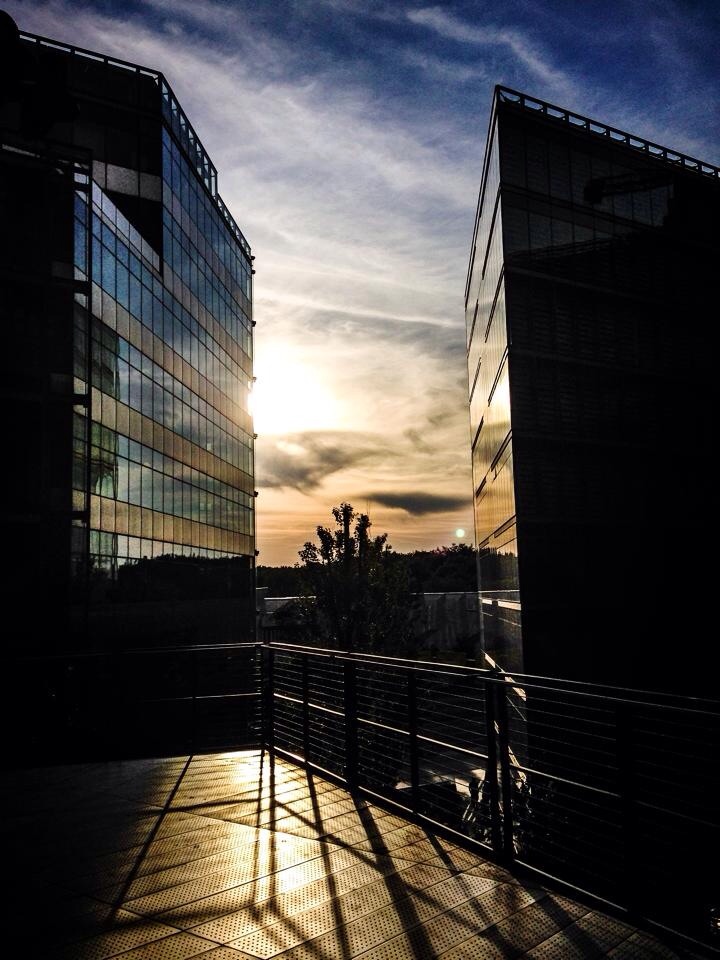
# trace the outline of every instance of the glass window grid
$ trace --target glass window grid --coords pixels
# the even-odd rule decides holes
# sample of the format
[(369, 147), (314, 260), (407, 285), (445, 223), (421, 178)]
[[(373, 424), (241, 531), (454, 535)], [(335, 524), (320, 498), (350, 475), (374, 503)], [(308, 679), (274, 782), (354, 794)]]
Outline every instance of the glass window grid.
[(247, 253), (239, 254), (236, 238), (210, 198), (190, 171), (181, 152), (164, 130), (163, 145), (163, 175), (167, 186), (172, 194), (178, 197), (190, 220), (192, 241), (200, 251), (204, 260), (212, 264), (219, 278), (234, 299), (236, 286), (246, 298), (250, 298), (251, 268)]
[[(166, 183), (166, 200), (163, 213), (164, 228), (173, 230), (175, 237), (190, 255), (190, 259), (204, 268), (205, 282), (215, 286), (217, 295), (225, 302), (220, 312), (221, 318), (231, 318), (227, 324), (223, 322), (223, 327), (237, 340), (244, 329), (249, 333), (251, 306), (250, 299), (251, 283), (249, 266), (243, 259), (241, 267), (228, 269), (202, 233), (203, 228), (196, 224), (191, 213), (183, 206), (183, 194), (179, 195)], [(210, 302), (207, 297), (202, 295), (202, 289), (197, 278), (191, 282), (190, 278), (177, 269), (179, 261), (177, 257), (171, 262), (169, 252), (166, 258), (182, 276), (195, 298), (208, 310)], [(174, 181), (181, 174), (172, 173)], [(192, 182), (182, 177), (182, 184)], [(238, 331), (237, 322), (242, 326)]]
[(160, 258), (158, 254), (131, 224), (97, 183), (93, 180), (92, 187), (93, 212), (111, 228), (111, 235), (118, 234), (122, 237), (127, 247), (132, 251), (133, 255), (145, 262), (159, 275), (160, 267)]
[(76, 190), (74, 201), (74, 257), (75, 279), (81, 281), (87, 281), (88, 277), (89, 256), (88, 241), (88, 230), (89, 214), (88, 195), (86, 190)]
[[(248, 403), (247, 391), (251, 378), (243, 369), (186, 310), (182, 309), (164, 288), (162, 283), (120, 239), (116, 238), (106, 224), (102, 222), (95, 209), (93, 219), (93, 278), (107, 294), (168, 345), (225, 396), (234, 407), (238, 405), (247, 415)], [(238, 381), (242, 388), (238, 397)]]
[(91, 440), (91, 493), (181, 518), (194, 521), (249, 536), (252, 532), (253, 497), (213, 477), (99, 424), (93, 421)]
[[(117, 399), (244, 471), (252, 473), (252, 441), (248, 432), (146, 354), (149, 347), (156, 357), (159, 342), (175, 351), (168, 364), (177, 374), (180, 356), (198, 373), (200, 390), (216, 388), (230, 409), (249, 420), (247, 398), (251, 379), (249, 301), (251, 283), (248, 262), (233, 255), (226, 230), (193, 179), (186, 179), (185, 202), (192, 214), (182, 213), (179, 224), (164, 210), (165, 233), (180, 240), (185, 284), (168, 266), (164, 284), (159, 274), (160, 258), (127, 221), (105, 193), (94, 184), (91, 251), (76, 244), (79, 270), (92, 255), (93, 279), (104, 291), (102, 298), (93, 295), (93, 309), (112, 325), (92, 319), (92, 380), (102, 390), (99, 398), (105, 420), (105, 397)], [(252, 548), (254, 499), (245, 492), (98, 423), (93, 423), (90, 467), (93, 527), (103, 526), (91, 532), (91, 556), (95, 569), (115, 573), (119, 564), (136, 561), (145, 556), (175, 555), (214, 558), (242, 556)], [(85, 493), (87, 486), (87, 417), (78, 417), (74, 439), (73, 486)], [(171, 537), (161, 540), (129, 535), (133, 526), (139, 526), (141, 509), (143, 534), (147, 518), (162, 514), (158, 529)], [(127, 340), (114, 331), (117, 302), (143, 327), (130, 323)], [(197, 237), (197, 220), (213, 225), (213, 248)], [(216, 312), (208, 317), (189, 287), (203, 293)], [(76, 353), (77, 374), (86, 377), (87, 358)], [(85, 226), (90, 204), (78, 211), (76, 231)], [(198, 270), (204, 250), (215, 270)], [(239, 302), (228, 303), (228, 287), (236, 290)], [(87, 314), (78, 325), (78, 341), (86, 330)], [(186, 161), (175, 149), (179, 168), (185, 172)], [(243, 553), (210, 548), (220, 546), (241, 548)], [(200, 321), (201, 316), (217, 332), (215, 337)], [(154, 334), (147, 346), (142, 327)], [(108, 533), (116, 524), (129, 533)], [(158, 530), (153, 518), (152, 534)]]
[(104, 394), (123, 403), (247, 473), (251, 473), (252, 457), (251, 440), (238, 425), (231, 421), (122, 337), (94, 318), (92, 336), (92, 383)]
[[(92, 573), (100, 573), (112, 579), (116, 579), (118, 567), (136, 563), (144, 559), (163, 557), (183, 557), (215, 560), (240, 558), (244, 555), (227, 551), (180, 544), (127, 535), (123, 535), (92, 529), (90, 533), (90, 560)], [(85, 554), (78, 553), (76, 563), (83, 559)]]
[[(589, 203), (584, 194), (588, 181), (603, 178), (629, 178), (648, 173), (646, 166), (633, 164), (630, 158), (619, 158), (615, 152), (599, 153), (595, 143), (592, 149), (583, 149), (572, 137), (563, 142), (556, 134), (544, 136), (540, 131), (519, 129), (504, 119), (501, 141), (503, 188), (518, 188), (532, 195), (550, 198), (573, 209), (570, 217), (576, 217), (580, 207), (586, 210), (595, 218), (606, 223), (601, 229), (608, 229), (608, 224), (623, 221), (626, 226), (652, 227), (661, 226), (673, 193), (672, 179), (668, 171), (668, 183), (635, 184), (625, 192), (609, 192), (595, 203)], [(663, 171), (652, 171), (661, 177)]]
[(176, 144), (168, 138), (163, 144), (164, 203), (165, 207), (164, 224), (166, 228), (175, 227), (174, 239), (180, 242), (189, 254), (189, 261), (206, 268), (205, 283), (210, 285), (220, 302), (208, 300), (207, 289), (201, 285), (199, 275), (192, 275), (175, 256), (172, 260), (166, 243), (165, 258), (182, 277), (194, 296), (209, 309), (236, 341), (241, 342), (244, 327), (247, 335), (250, 325), (251, 267), (245, 256), (240, 252), (236, 241), (214, 205), (190, 168)]
[[(207, 328), (208, 325), (220, 327), (212, 317), (205, 316), (205, 327), (165, 288), (158, 272), (159, 262), (157, 256), (141, 238), (97, 184), (93, 184), (93, 234), (111, 255), (116, 255), (125, 268), (118, 271), (118, 288), (125, 308), (130, 309), (128, 285), (129, 281), (128, 269), (158, 301), (151, 305), (147, 295), (135, 293), (136, 309), (146, 307), (144, 317), (137, 311), (130, 311), (152, 328), (163, 326), (168, 335), (178, 326), (162, 319), (162, 306), (171, 311), (212, 356), (214, 360), (205, 357), (201, 347), (196, 345), (192, 348), (198, 351), (198, 369), (229, 396), (238, 379), (249, 379), (244, 367), (250, 368), (251, 336), (244, 327), (243, 341), (248, 346), (235, 359)], [(98, 283), (102, 280), (102, 250), (94, 249), (94, 278)], [(108, 259), (106, 291), (118, 300)], [(186, 360), (191, 363), (191, 353), (188, 345)], [(238, 344), (231, 343), (228, 350), (238, 349)], [(226, 334), (223, 330), (220, 336), (224, 341)], [(176, 336), (178, 347), (182, 338)]]
[[(207, 331), (210, 336), (219, 343), (221, 349), (230, 354), (243, 370), (243, 363), (249, 368), (253, 347), (249, 321), (227, 320), (233, 309), (198, 264), (199, 252), (188, 241), (183, 229), (165, 208), (164, 214), (163, 241), (166, 258), (165, 265), (166, 283), (173, 291), (181, 310)], [(193, 286), (197, 291), (201, 281), (204, 287), (200, 297), (192, 290)], [(186, 325), (191, 326), (190, 321), (186, 319)]]
[(508, 450), (490, 476), (475, 501), (475, 516), (477, 541), (481, 543), (515, 516), (514, 475), (512, 452)]
[[(509, 337), (505, 305), (503, 227), (504, 206), (501, 207), (498, 132), (495, 126), (481, 194), (481, 203), (468, 288), (467, 317), (469, 375), (471, 388), (470, 409), (471, 433), (474, 437), (472, 457), (476, 541), (484, 547), (490, 545), (493, 552), (516, 553), (514, 530), (492, 543), (494, 531), (507, 530), (515, 514), (515, 501), (507, 357)], [(496, 587), (495, 577), (482, 572), (481, 591)], [(517, 572), (507, 568), (508, 587), (517, 587)]]

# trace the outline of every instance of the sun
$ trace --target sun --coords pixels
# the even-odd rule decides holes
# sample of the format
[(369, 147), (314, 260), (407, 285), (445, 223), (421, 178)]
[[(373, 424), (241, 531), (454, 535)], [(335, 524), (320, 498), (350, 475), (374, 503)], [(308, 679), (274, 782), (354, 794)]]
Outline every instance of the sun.
[(308, 431), (335, 429), (340, 425), (340, 407), (331, 389), (327, 386), (318, 370), (289, 350), (270, 348), (255, 364), (256, 379), (250, 397), (250, 406), (253, 417), (255, 430), (260, 436), (275, 435), (284, 435)]

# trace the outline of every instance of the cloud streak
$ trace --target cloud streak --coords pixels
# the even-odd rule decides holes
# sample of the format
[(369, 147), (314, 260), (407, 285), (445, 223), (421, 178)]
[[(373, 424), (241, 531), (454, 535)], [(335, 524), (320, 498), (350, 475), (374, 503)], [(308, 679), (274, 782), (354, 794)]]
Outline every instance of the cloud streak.
[(548, 53), (531, 41), (527, 35), (515, 29), (505, 26), (500, 27), (485, 23), (481, 26), (472, 25), (454, 16), (442, 7), (435, 6), (407, 11), (407, 17), (412, 23), (428, 28), (444, 38), (480, 47), (502, 47), (526, 70), (529, 77), (543, 84), (548, 90), (563, 94), (569, 92), (572, 86), (571, 78), (564, 72), (551, 64)]

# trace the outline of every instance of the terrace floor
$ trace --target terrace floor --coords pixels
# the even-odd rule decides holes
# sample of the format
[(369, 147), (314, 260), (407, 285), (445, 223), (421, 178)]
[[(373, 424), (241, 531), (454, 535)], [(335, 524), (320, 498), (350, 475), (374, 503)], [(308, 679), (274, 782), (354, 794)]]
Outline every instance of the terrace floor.
[(12, 903), (4, 895), (4, 956), (103, 960), (112, 956), (130, 960), (241, 960), (245, 957), (315, 960), (433, 958), (448, 960), (524, 957), (545, 960), (690, 957), (699, 955), (667, 945), (627, 924), (533, 884), (521, 882), (492, 863), (288, 763), (253, 752), (30, 769), (6, 773), (2, 788), (5, 810), (1, 828), (5, 878), (10, 880)]

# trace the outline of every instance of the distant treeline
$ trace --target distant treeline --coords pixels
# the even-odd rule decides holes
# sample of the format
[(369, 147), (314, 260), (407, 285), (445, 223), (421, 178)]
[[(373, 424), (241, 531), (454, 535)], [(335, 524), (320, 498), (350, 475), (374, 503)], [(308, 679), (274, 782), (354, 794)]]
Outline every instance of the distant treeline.
[[(453, 544), (448, 547), (442, 547), (429, 551), (416, 551), (412, 553), (390, 553), (394, 562), (407, 565), (412, 591), (429, 593), (460, 592), (471, 592), (477, 590), (476, 553), (472, 547), (462, 544)], [(257, 566), (257, 587), (266, 587), (270, 597), (294, 596), (303, 595), (303, 567), (299, 564), (294, 566)]]

